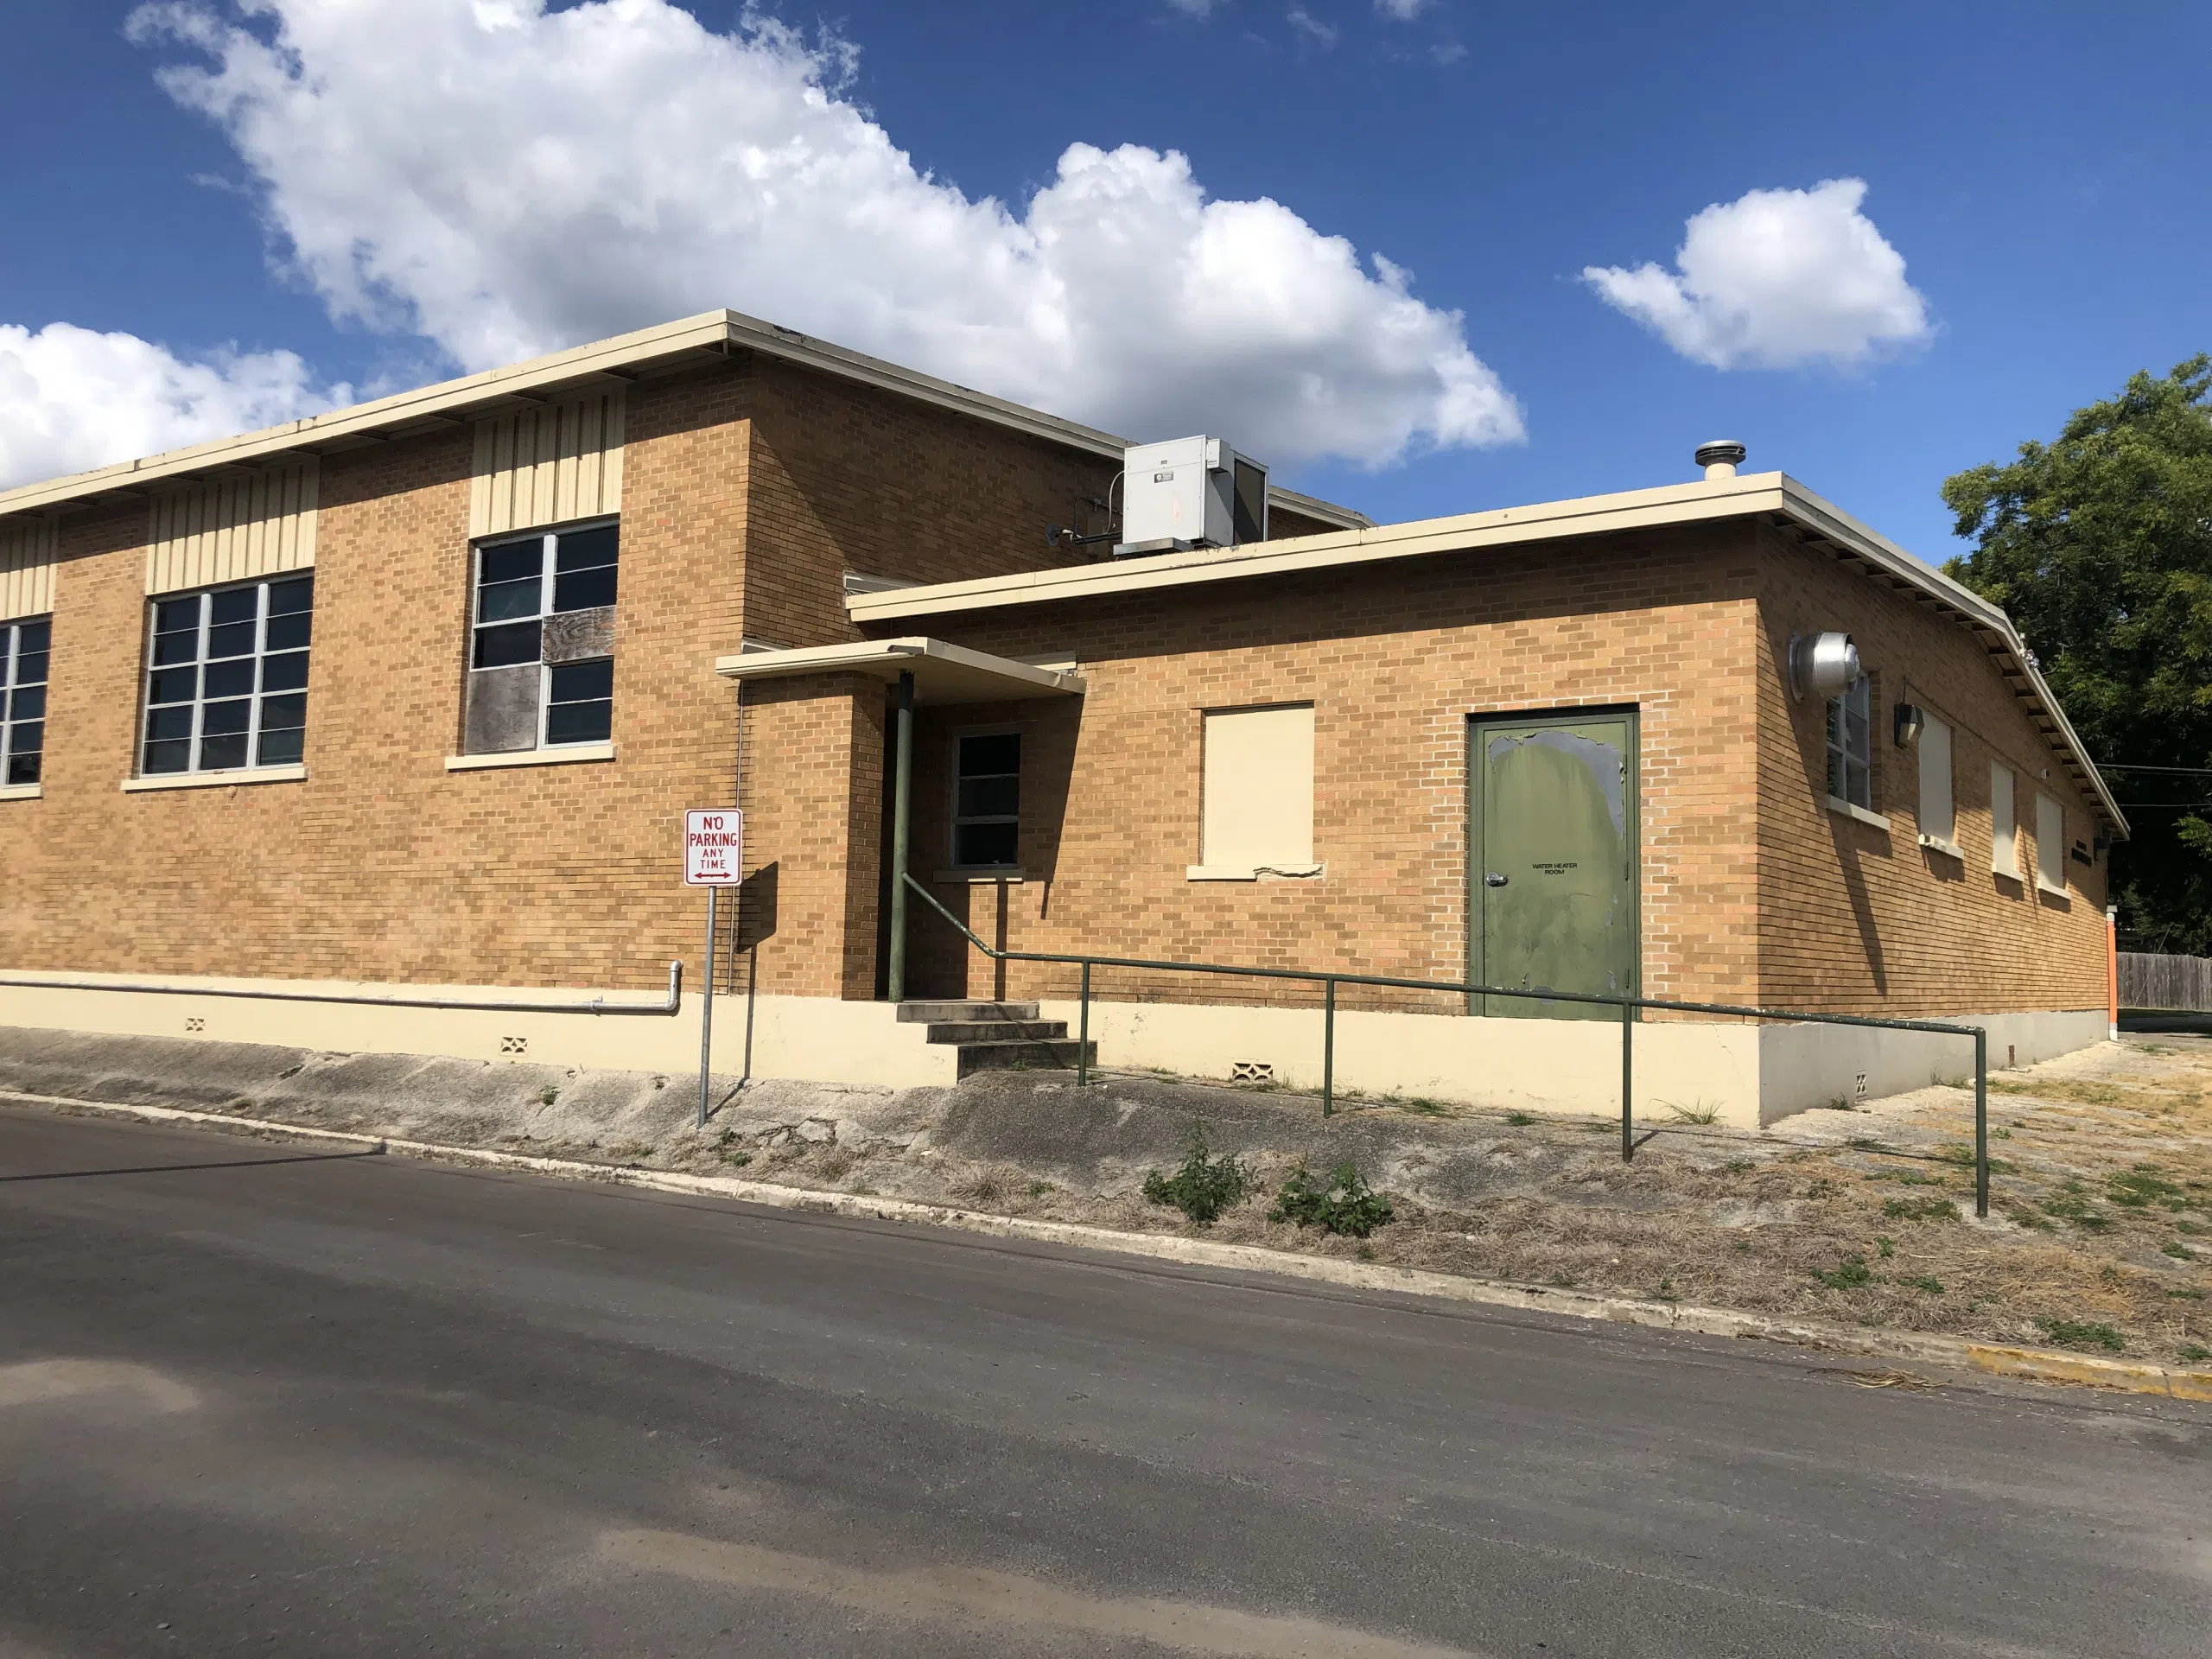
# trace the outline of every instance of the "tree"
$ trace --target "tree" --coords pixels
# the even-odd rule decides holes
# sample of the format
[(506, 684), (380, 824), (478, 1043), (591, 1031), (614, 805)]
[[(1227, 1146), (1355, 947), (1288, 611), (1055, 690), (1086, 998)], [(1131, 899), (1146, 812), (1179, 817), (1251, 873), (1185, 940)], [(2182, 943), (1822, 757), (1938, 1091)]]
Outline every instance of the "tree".
[(2111, 875), (2123, 932), (2138, 948), (2212, 955), (2212, 776), (2130, 768), (2212, 768), (2212, 357), (2196, 356), (2159, 379), (2139, 371), (2118, 397), (2076, 410), (2053, 443), (2024, 442), (2012, 463), (1980, 465), (1948, 479), (1942, 492), (1973, 552), (1948, 562), (1947, 572), (2005, 608), (2121, 803), (2133, 836), (2113, 849)]

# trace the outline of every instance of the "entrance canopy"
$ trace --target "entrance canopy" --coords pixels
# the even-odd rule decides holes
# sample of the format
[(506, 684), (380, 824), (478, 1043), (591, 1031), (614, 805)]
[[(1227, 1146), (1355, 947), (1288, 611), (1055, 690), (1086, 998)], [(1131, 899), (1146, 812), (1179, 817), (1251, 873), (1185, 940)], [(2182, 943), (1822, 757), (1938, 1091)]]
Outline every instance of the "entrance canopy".
[(823, 673), (859, 673), (893, 684), (904, 674), (913, 675), (915, 703), (921, 705), (959, 704), (1083, 695), (1086, 688), (1084, 677), (1068, 669), (1039, 667), (925, 637), (908, 637), (826, 646), (748, 652), (717, 659), (716, 672), (741, 682)]

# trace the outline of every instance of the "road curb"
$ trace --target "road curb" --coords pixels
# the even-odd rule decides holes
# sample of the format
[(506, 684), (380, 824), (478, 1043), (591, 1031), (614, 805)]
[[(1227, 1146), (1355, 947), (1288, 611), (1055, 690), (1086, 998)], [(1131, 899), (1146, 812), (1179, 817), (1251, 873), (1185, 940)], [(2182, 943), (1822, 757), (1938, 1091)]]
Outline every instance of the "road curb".
[(1278, 1251), (1255, 1246), (1003, 1216), (912, 1201), (797, 1188), (734, 1177), (702, 1176), (415, 1141), (203, 1111), (0, 1090), (1, 1100), (153, 1121), (205, 1124), (354, 1145), (425, 1160), (543, 1173), (683, 1195), (721, 1198), (802, 1212), (948, 1228), (981, 1235), (1065, 1245), (1191, 1265), (1268, 1273), (1362, 1290), (1388, 1292), (1699, 1334), (1774, 1342), (1829, 1351), (1965, 1368), (1998, 1376), (2212, 1402), (2212, 1370), (2190, 1370), (1937, 1335), (1876, 1332), (1818, 1320), (1792, 1319), (1722, 1308), (1612, 1296)]

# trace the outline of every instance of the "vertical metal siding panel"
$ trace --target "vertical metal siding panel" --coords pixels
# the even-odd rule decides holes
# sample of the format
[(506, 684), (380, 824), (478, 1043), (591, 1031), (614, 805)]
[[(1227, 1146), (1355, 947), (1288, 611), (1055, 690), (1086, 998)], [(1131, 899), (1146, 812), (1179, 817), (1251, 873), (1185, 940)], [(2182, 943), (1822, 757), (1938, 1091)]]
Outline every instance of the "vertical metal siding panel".
[(58, 531), (54, 520), (35, 518), (0, 519), (0, 622), (46, 613), (53, 610)]
[(194, 485), (158, 496), (149, 507), (146, 592), (151, 595), (263, 577), (313, 567), (319, 493), (319, 461), (310, 458)]
[(601, 456), (601, 473), (599, 512), (607, 514), (619, 514), (621, 510), (621, 500), (626, 417), (626, 393), (619, 390), (608, 396)]
[(546, 524), (556, 521), (556, 491), (559, 456), (559, 409), (556, 405), (538, 409), (534, 415), (535, 450), (531, 499), (533, 524)]
[(469, 534), (472, 540), (487, 534), (491, 529), (492, 498), (494, 477), (493, 458), (496, 446), (496, 422), (479, 421), (474, 429), (469, 515)]
[(511, 415), (486, 417), (476, 423), (469, 531), (474, 538), (620, 512), (625, 396), (619, 392), (594, 394)]

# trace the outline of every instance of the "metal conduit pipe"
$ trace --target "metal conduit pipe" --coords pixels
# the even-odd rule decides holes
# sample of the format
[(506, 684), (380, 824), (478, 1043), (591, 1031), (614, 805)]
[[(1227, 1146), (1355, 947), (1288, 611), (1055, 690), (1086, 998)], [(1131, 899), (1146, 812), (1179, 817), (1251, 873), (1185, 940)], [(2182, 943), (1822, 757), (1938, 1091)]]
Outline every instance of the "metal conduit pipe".
[(416, 998), (309, 991), (287, 991), (104, 982), (84, 982), (0, 976), (0, 990), (16, 988), (187, 995), (463, 1011), (609, 1014), (674, 1015), (680, 1007), (682, 962), (671, 962), (666, 1000), (652, 1003), (610, 1002), (601, 997), (587, 1002), (524, 1001), (482, 1001), (435, 998)]

